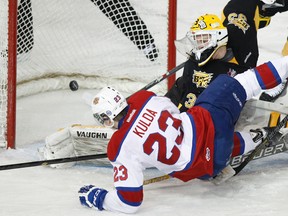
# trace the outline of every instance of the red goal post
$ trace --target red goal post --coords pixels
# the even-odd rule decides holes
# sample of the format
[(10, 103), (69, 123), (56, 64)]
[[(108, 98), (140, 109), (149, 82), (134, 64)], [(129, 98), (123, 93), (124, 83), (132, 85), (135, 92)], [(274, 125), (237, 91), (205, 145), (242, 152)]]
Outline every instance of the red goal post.
[[(131, 0), (119, 0), (117, 5), (113, 5), (115, 1), (108, 0), (1, 0), (0, 11), (0, 85), (1, 90), (0, 97), (0, 147), (9, 148), (15, 148), (16, 130), (16, 102), (18, 97), (22, 97), (43, 92), (68, 88), (70, 80), (76, 79), (82, 88), (101, 88), (109, 84), (119, 89), (130, 93), (144, 86), (155, 78), (176, 66), (176, 52), (174, 44), (176, 37), (177, 11), (177, 0), (147, 0), (143, 1)], [(164, 92), (173, 85), (176, 76), (171, 76), (168, 81), (155, 86), (154, 92)]]

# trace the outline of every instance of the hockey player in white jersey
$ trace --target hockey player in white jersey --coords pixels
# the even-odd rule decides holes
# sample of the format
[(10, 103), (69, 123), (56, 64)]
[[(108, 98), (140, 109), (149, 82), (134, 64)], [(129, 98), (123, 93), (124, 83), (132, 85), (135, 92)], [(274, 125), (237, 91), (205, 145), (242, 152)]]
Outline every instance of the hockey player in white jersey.
[[(102, 125), (118, 128), (109, 142), (107, 152), (114, 171), (113, 177), (115, 189), (110, 191), (91, 185), (81, 187), (79, 191), (80, 204), (93, 208), (118, 212), (133, 213), (139, 209), (143, 200), (143, 171), (148, 167), (154, 167), (170, 175), (183, 181), (187, 181), (197, 178), (204, 179), (217, 178), (226, 167), (232, 154), (242, 154), (249, 151), (257, 146), (262, 140), (253, 140), (249, 133), (234, 132), (234, 126), (246, 101), (257, 95), (264, 89), (272, 88), (287, 79), (288, 73), (288, 56), (264, 64), (237, 75), (233, 78), (226, 75), (220, 75), (198, 98), (194, 106), (186, 112), (180, 113), (176, 106), (167, 98), (158, 96), (151, 92), (142, 90), (136, 93), (127, 100), (116, 90), (110, 87), (105, 88), (98, 93), (93, 101), (94, 116)], [(232, 144), (235, 139), (240, 141)]]

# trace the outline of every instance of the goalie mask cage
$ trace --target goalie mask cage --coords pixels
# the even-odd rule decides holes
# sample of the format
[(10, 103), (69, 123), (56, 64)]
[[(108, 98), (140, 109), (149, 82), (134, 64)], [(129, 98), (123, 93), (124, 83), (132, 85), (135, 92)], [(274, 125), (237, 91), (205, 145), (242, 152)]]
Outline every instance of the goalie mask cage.
[[(76, 79), (82, 88), (101, 88), (109, 84), (122, 91), (132, 93), (141, 88), (174, 67), (176, 63), (176, 55), (174, 45), (174, 41), (176, 37), (176, 12), (177, 0), (148, 0), (142, 1), (134, 0), (56, 0), (0, 0), (0, 91), (0, 147), (15, 148), (16, 102), (17, 98), (47, 91), (69, 88), (70, 80)], [(169, 80), (156, 85), (153, 90), (157, 92), (164, 92), (174, 83), (175, 75)]]

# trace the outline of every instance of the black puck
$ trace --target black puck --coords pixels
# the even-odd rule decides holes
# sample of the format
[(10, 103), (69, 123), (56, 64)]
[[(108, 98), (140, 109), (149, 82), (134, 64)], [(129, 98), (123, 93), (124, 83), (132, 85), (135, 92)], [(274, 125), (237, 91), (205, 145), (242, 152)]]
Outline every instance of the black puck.
[(73, 80), (69, 83), (70, 90), (71, 89), (73, 91), (77, 91), (79, 87), (77, 81)]

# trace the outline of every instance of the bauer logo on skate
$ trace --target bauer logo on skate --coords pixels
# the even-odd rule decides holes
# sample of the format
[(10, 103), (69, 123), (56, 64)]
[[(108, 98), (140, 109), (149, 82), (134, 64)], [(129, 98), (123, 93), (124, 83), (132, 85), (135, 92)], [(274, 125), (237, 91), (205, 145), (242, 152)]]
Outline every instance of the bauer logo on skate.
[(154, 111), (147, 108), (140, 118), (136, 124), (136, 126), (133, 130), (133, 134), (134, 133), (141, 138), (144, 136), (145, 132), (146, 132), (153, 121), (155, 116), (158, 113)]
[(95, 138), (99, 139), (99, 138), (103, 139), (107, 139), (108, 136), (107, 133), (99, 133), (93, 132), (81, 131), (77, 131), (77, 137), (82, 138)]

